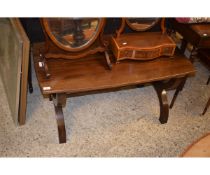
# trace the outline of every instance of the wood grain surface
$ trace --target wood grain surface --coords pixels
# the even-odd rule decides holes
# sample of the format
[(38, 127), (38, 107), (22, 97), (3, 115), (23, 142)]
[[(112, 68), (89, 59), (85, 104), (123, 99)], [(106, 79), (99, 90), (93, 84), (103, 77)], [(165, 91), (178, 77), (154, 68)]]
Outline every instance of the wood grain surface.
[[(42, 43), (34, 46), (34, 55), (35, 53), (34, 60), (36, 73), (41, 90), (43, 94), (62, 93), (70, 93), (85, 92), (95, 90), (99, 90), (115, 88), (124, 86), (135, 85), (173, 78), (186, 76), (195, 74), (195, 69), (188, 59), (184, 56), (178, 55), (172, 58), (165, 57), (159, 58), (155, 60), (149, 61), (123, 61), (118, 64), (113, 64), (113, 67), (111, 71), (105, 68), (104, 64), (106, 64), (104, 60), (100, 59), (104, 55), (99, 54), (92, 56), (87, 57), (81, 60), (66, 60), (48, 59), (47, 62), (49, 69), (51, 75), (49, 79), (46, 79), (43, 68), (39, 67), (39, 62), (40, 60), (37, 51), (43, 47)], [(47, 90), (43, 90), (44, 87), (48, 87)]]
[(210, 157), (210, 133), (206, 134), (194, 142), (189, 146), (187, 148), (183, 153), (181, 156), (182, 157)]

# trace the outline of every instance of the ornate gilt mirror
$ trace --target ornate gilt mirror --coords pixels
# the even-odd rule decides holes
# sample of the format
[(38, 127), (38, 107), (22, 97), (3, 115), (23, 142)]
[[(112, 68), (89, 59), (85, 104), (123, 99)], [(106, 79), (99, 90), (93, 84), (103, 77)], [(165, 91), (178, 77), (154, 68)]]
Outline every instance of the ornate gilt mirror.
[[(82, 58), (91, 54), (94, 54), (98, 52), (104, 52), (107, 63), (111, 70), (111, 63), (108, 56), (107, 51), (107, 45), (103, 39), (103, 30), (105, 23), (105, 18), (42, 18), (41, 21), (42, 27), (45, 34), (46, 41), (45, 44), (45, 52), (40, 54), (43, 59), (44, 67), (46, 72), (48, 71), (47, 65), (45, 60), (49, 58), (60, 59), (58, 58), (65, 59), (75, 59)], [(48, 78), (49, 74), (50, 73), (46, 73)]]

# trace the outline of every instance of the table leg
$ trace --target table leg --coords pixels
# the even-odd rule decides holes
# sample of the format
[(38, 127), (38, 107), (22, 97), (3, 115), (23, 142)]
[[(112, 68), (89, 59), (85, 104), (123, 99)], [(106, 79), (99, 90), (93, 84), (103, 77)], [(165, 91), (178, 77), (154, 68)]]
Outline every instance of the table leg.
[(180, 48), (181, 54), (184, 54), (185, 51), (187, 46), (187, 41), (184, 39), (182, 39), (181, 46)]
[(183, 87), (187, 77), (182, 77), (178, 78), (172, 79), (168, 81), (162, 81), (154, 82), (153, 85), (155, 89), (158, 96), (160, 107), (160, 116), (159, 120), (161, 123), (162, 124), (167, 123), (169, 114), (169, 107), (167, 97), (167, 90), (171, 90), (176, 88), (178, 92), (176, 93), (174, 98), (173, 98), (172, 102), (173, 104), (179, 91), (181, 91)]
[(210, 75), (209, 77), (206, 84), (208, 85), (210, 81)]
[(170, 105), (170, 108), (172, 108), (177, 97), (180, 91), (182, 91), (183, 88), (185, 84), (187, 77), (183, 78), (183, 79), (180, 83), (180, 84), (177, 88), (174, 95)]
[(154, 87), (157, 93), (159, 101), (160, 107), (160, 116), (159, 120), (161, 124), (167, 123), (169, 114), (169, 108), (168, 103), (166, 90), (163, 88), (162, 83), (156, 82), (158, 83), (154, 83)]
[(210, 97), (206, 105), (202, 114), (203, 116), (205, 114), (207, 110), (210, 105)]
[(52, 96), (55, 110), (57, 123), (59, 139), (59, 143), (66, 143), (66, 133), (64, 117), (62, 108), (65, 106), (66, 102), (66, 94), (62, 93), (63, 94), (53, 94)]
[(194, 45), (190, 55), (190, 60), (193, 64), (194, 63), (195, 57), (197, 54), (197, 49)]

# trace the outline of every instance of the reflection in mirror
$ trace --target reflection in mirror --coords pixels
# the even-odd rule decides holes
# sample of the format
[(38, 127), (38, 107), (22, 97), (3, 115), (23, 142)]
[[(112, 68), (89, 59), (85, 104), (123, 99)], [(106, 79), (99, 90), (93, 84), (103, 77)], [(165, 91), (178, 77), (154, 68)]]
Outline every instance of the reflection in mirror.
[(65, 47), (75, 48), (84, 46), (85, 45), (94, 37), (98, 29), (100, 19), (96, 18), (48, 18), (47, 21), (49, 29), (51, 33), (59, 43)]
[(126, 21), (129, 26), (134, 30), (140, 31), (144, 31), (151, 28), (152, 27), (159, 21), (159, 18), (127, 18), (127, 20)]

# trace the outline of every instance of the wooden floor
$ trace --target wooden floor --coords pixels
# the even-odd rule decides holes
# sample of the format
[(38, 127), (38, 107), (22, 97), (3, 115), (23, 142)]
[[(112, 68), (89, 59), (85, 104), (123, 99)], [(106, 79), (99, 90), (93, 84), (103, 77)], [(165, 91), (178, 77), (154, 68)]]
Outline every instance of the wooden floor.
[(210, 133), (206, 134), (208, 135), (205, 135), (199, 139), (189, 146), (186, 150), (181, 156), (184, 157), (210, 157)]

